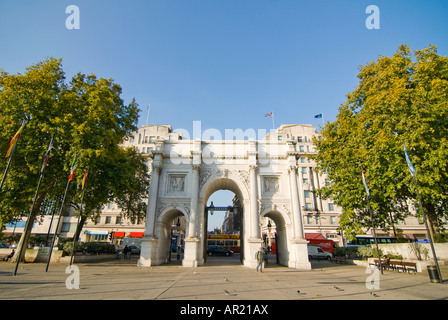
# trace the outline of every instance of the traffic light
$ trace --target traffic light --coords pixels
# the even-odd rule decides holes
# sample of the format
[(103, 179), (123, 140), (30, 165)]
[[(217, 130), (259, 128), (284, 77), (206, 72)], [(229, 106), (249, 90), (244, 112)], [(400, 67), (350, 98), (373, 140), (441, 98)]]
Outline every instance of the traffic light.
[(114, 232), (110, 232), (109, 235), (109, 240), (112, 241), (114, 234)]

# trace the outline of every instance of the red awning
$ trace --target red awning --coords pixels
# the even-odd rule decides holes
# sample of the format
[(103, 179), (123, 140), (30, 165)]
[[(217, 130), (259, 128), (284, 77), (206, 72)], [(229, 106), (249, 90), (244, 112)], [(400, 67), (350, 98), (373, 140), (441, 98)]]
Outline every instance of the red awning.
[(317, 233), (305, 233), (305, 239), (308, 240), (325, 240), (325, 239), (321, 234)]
[(114, 237), (124, 237), (125, 235), (125, 233), (123, 232), (114, 232)]
[(142, 232), (130, 232), (130, 237), (133, 238), (142, 238), (144, 233)]

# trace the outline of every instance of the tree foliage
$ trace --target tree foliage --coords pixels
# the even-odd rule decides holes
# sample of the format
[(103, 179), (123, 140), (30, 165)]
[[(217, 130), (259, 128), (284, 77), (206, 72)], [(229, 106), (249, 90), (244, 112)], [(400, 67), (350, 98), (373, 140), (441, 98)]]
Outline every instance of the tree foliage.
[(405, 142), (412, 162), (417, 171), (416, 178), (423, 204), (432, 226), (437, 232), (441, 226), (440, 220), (447, 215), (448, 177), (447, 167), (448, 155), (447, 135), (448, 131), (448, 59), (437, 54), (437, 48), (433, 46), (412, 53), (408, 45), (401, 45), (392, 57), (380, 56), (377, 60), (360, 67), (358, 87), (347, 95), (347, 101), (340, 106), (336, 121), (326, 124), (321, 133), (321, 138), (315, 140), (318, 152), (315, 158), (321, 171), (325, 170), (331, 183), (318, 190), (323, 197), (330, 197), (342, 208), (341, 227), (350, 233), (359, 233), (362, 228), (371, 227), (370, 217), (366, 211), (366, 191), (362, 182), (361, 167), (363, 167), (371, 194), (370, 200), (375, 219), (375, 224), (386, 230), (409, 212), (409, 206), (416, 203), (416, 191), (404, 156), (403, 143)]
[[(37, 185), (42, 162), (50, 140), (53, 136), (53, 149), (43, 176), (42, 182), (31, 221), (38, 215), (41, 203), (46, 199), (59, 200), (64, 192), (68, 178), (70, 165), (76, 153), (78, 160), (74, 178), (69, 187), (66, 203), (78, 206), (81, 196), (80, 186), (85, 170), (89, 171), (85, 191), (83, 220), (98, 213), (105, 204), (117, 198), (124, 211), (132, 215), (142, 214), (145, 206), (139, 202), (146, 196), (148, 177), (145, 161), (134, 149), (123, 149), (120, 145), (130, 132), (135, 131), (139, 110), (135, 100), (126, 105), (120, 96), (122, 92), (121, 87), (111, 79), (98, 78), (94, 75), (77, 74), (66, 84), (61, 59), (50, 58), (27, 68), (24, 74), (10, 75), (2, 70), (0, 74), (0, 122), (2, 126), (0, 133), (0, 151), (5, 154), (9, 147), (9, 141), (19, 127), (22, 121), (26, 119), (26, 125), (19, 142), (4, 186), (0, 196), (0, 227), (17, 218), (28, 215)], [(1, 173), (5, 170), (6, 160), (0, 162)]]

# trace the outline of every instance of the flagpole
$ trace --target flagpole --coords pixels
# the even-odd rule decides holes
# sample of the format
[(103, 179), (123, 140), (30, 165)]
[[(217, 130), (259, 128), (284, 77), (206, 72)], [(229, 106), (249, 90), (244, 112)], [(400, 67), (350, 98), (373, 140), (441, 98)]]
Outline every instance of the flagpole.
[(70, 182), (70, 180), (69, 180), (66, 185), (66, 187), (61, 205), (60, 209), (58, 223), (57, 221), (56, 227), (50, 248), (49, 255), (46, 267), (46, 271), (47, 273), (48, 269), (52, 253), (55, 242), (56, 237), (60, 222), (62, 217), (62, 213), (66, 196), (67, 192)]
[[(74, 253), (75, 249), (75, 245), (78, 240), (78, 235), (75, 230), (75, 232), (73, 240), (73, 242), (72, 255), (71, 253), (70, 267), (73, 263)], [(84, 182), (83, 184), (83, 189), (82, 193), (80, 209), (80, 213), (78, 217), (77, 226), (79, 225), (81, 216), (83, 209), (83, 202), (85, 189), (84, 186)], [(86, 178), (87, 173), (86, 171), (85, 176)]]
[(0, 186), (0, 192), (1, 192), (7, 175), (11, 162), (17, 146), (18, 140), (21, 138), (19, 137), (16, 144), (15, 145), (12, 151), (8, 161), (7, 166), (3, 175)]
[(149, 115), (150, 108), (150, 104), (149, 103), (147, 110), (147, 114), (146, 125), (148, 125)]
[(433, 237), (432, 230), (428, 227), (427, 217), (422, 205), (421, 198), (416, 181), (415, 176), (417, 172), (411, 161), (407, 152), (406, 145), (403, 139), (403, 144), (405, 155), (406, 160), (415, 186), (418, 200), (422, 216), (423, 216), (424, 221), (428, 237), (430, 242), (430, 246), (432, 251), (434, 262), (436, 264), (436, 268), (438, 273), (440, 283), (443, 283), (442, 279), (442, 275), (439, 266), (438, 261), (433, 243)]
[(429, 228), (426, 215), (422, 205), (420, 194), (418, 188), (415, 177), (416, 176), (412, 175), (418, 199), (421, 212), (423, 216), (426, 229), (429, 239), (432, 252), (434, 261), (436, 265), (436, 267), (438, 274), (440, 283), (444, 283), (442, 281), (442, 277), (437, 258), (433, 242), (433, 238), (432, 233)]
[[(35, 206), (43, 175), (44, 174), (40, 174), (40, 175), (36, 191), (31, 208), (30, 212), (29, 213), (28, 218), (23, 231), (25, 233), (29, 225), (30, 219)], [(25, 236), (20, 246), (18, 258), (17, 259), (15, 268), (13, 276), (14, 274), (14, 277), (17, 273), (18, 268), (21, 258), (22, 260), (22, 255), (23, 249), (25, 242)]]
[(272, 118), (273, 128), (273, 132), (275, 132), (275, 126), (274, 117), (274, 113), (272, 110)]
[(373, 215), (370, 204), (370, 197), (369, 195), (370, 193), (368, 189), (367, 183), (363, 170), (362, 165), (361, 167), (363, 179), (365, 185), (367, 198), (367, 208), (370, 215), (372, 226), (372, 230), (374, 237), (376, 247), (377, 255), (378, 253), (379, 268), (381, 272), (381, 274), (383, 274), (383, 270), (382, 266), (380, 253), (377, 240)]
[[(25, 126), (26, 122), (24, 121), (23, 120), (22, 125), (18, 132), (20, 132), (20, 134), (19, 134), (9, 157), (8, 163), (1, 181), (0, 186), (0, 192), (1, 192), (8, 172), (17, 146), (19, 142), (21, 136), (21, 132), (22, 132)], [(17, 136), (17, 133), (16, 134)], [(14, 137), (13, 138), (14, 140)]]

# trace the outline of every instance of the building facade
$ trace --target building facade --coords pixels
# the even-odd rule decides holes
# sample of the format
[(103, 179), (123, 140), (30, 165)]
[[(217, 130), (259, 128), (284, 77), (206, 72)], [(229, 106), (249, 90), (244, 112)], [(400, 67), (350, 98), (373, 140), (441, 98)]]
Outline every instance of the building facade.
[[(331, 200), (319, 198), (314, 191), (327, 183), (326, 176), (318, 173), (315, 164), (308, 156), (316, 153), (312, 140), (318, 134), (312, 125), (282, 125), (274, 132), (269, 133), (261, 139), (225, 140), (186, 139), (180, 132), (174, 132), (169, 125), (142, 126), (122, 144), (126, 147), (134, 147), (147, 158), (148, 171), (152, 174), (146, 219), (125, 220), (113, 202), (106, 206), (97, 221), (88, 220), (81, 233), (81, 242), (105, 241), (120, 245), (123, 238), (138, 238), (142, 240), (142, 255), (138, 264), (147, 266), (161, 264), (168, 260), (170, 237), (174, 230), (184, 238), (185, 249), (184, 266), (198, 266), (205, 262), (207, 215), (206, 201), (215, 191), (223, 189), (234, 192), (239, 201), (239, 213), (241, 238), (244, 242), (244, 265), (255, 267), (254, 256), (264, 238), (274, 238), (276, 233), (280, 240), (280, 263), (295, 268), (309, 268), (306, 251), (305, 234), (321, 234), (324, 238), (333, 240), (342, 246), (344, 241), (338, 230), (341, 211)], [(424, 223), (411, 214), (395, 226), (411, 238), (426, 238)], [(54, 234), (57, 222), (48, 209), (48, 213), (35, 222), (32, 234)], [(77, 218), (67, 212), (63, 217), (57, 232), (62, 238), (71, 238), (76, 229)], [(4, 234), (20, 234), (23, 230), (24, 222), (7, 224)], [(234, 230), (235, 224), (233, 215), (229, 212), (225, 228)]]

